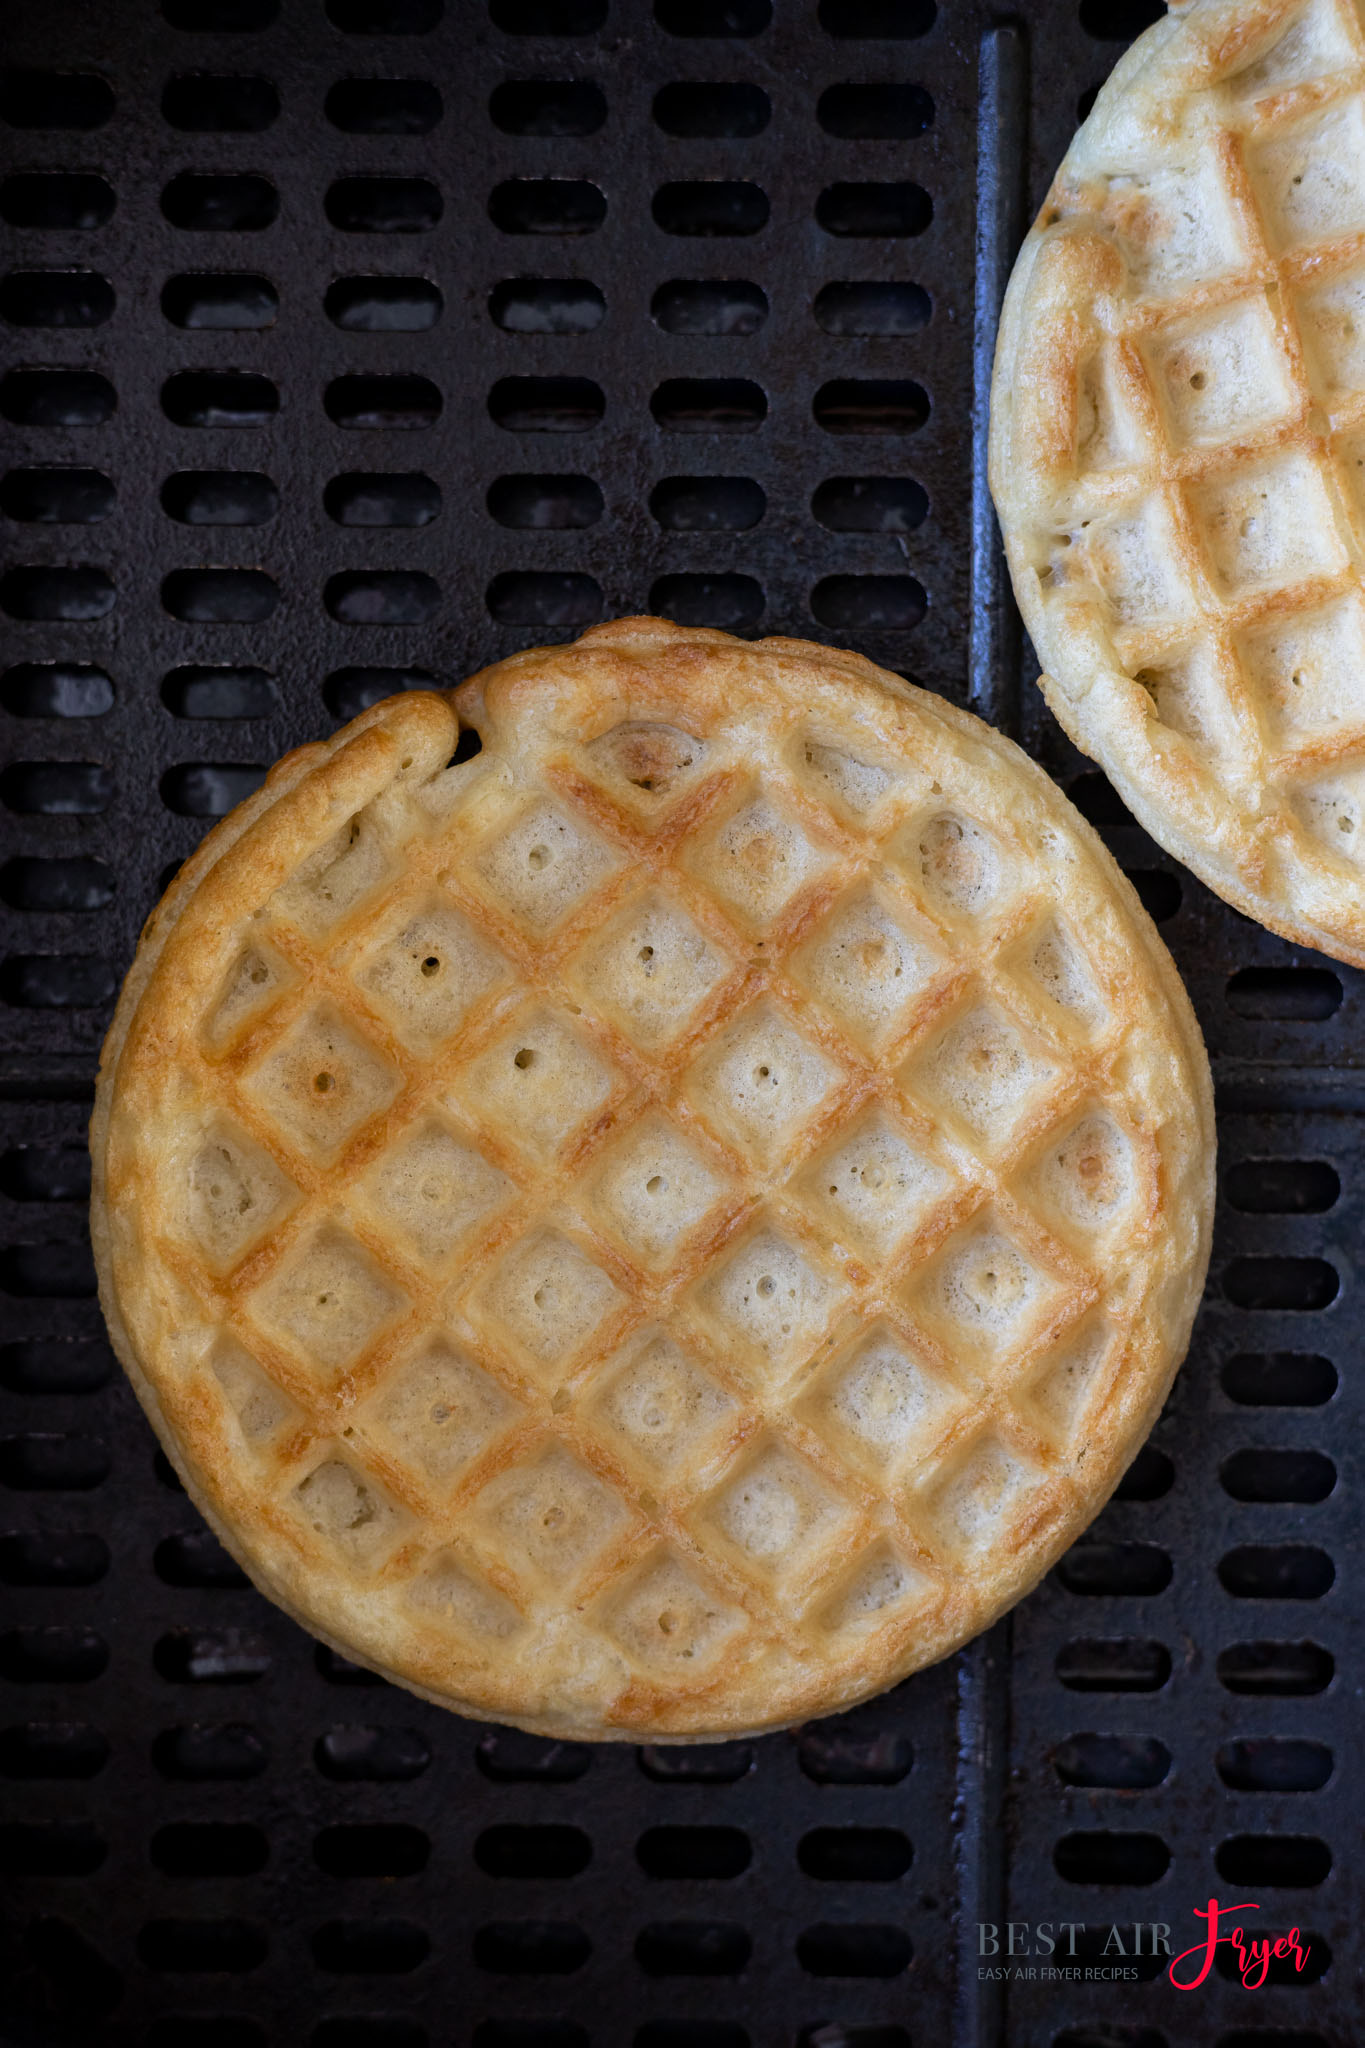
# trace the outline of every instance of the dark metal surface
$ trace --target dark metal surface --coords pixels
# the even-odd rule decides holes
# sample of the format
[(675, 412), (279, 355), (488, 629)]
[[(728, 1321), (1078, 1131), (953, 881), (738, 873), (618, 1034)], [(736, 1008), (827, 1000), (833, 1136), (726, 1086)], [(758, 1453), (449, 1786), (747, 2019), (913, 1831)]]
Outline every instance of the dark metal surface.
[[(0, 2039), (158, 2048), (899, 2048), (942, 2040), (1033, 2048), (1353, 2048), (1365, 2032), (1353, 1936), (1361, 1909), (1360, 1798), (1350, 1774), (1363, 1636), (1351, 1541), (1360, 1481), (1352, 1266), (1361, 1202), (1361, 976), (1289, 948), (1224, 908), (1150, 844), (1046, 718), (1009, 603), (980, 470), (993, 306), (1017, 238), (1090, 90), (1154, 8), (1142, 0), (1059, 0), (1014, 22), (966, 0), (724, 0), (492, 1), (168, 0), (56, 0), (13, 8), (0, 31), (4, 525), (0, 905), (0, 1290), (0, 1772)], [(699, 621), (847, 643), (1012, 727), (1096, 820), (1159, 920), (1200, 1010), (1223, 1108), (1222, 1200), (1208, 1302), (1170, 1407), (1118, 1501), (1008, 1626), (845, 1720), (714, 1752), (574, 1751), (464, 1724), (338, 1664), (234, 1578), (168, 1476), (102, 1342), (82, 1218), (83, 1118), (113, 992), (165, 873), (270, 760), (410, 676), (452, 680), (497, 655), (650, 605)], [(1259, 1902), (1251, 1925), (1309, 1930), (1312, 1962), (1299, 1980), (1249, 1992), (1218, 1974), (1188, 1995), (1165, 1983), (979, 1978), (976, 1923), (1084, 1921), (1096, 1950), (1112, 1925), (1166, 1921), (1188, 1946), (1208, 1896)]]

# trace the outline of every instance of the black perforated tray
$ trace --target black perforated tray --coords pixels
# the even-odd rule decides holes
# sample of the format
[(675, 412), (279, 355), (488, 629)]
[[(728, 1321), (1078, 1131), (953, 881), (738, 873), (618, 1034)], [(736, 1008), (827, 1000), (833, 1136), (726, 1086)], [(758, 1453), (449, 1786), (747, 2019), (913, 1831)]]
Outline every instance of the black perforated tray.
[[(679, 0), (317, 0), (15, 0), (0, 32), (4, 513), (0, 995), (1, 1579), (1, 2038), (163, 2048), (917, 2048), (946, 2039), (1023, 2048), (1354, 2048), (1362, 2038), (1360, 1805), (1349, 1741), (1362, 1672), (1362, 1606), (1353, 1571), (1362, 1434), (1352, 1267), (1362, 1196), (1361, 978), (1270, 937), (1220, 905), (1149, 842), (1046, 718), (1001, 576), (980, 461), (994, 312), (1013, 248), (1077, 117), (1149, 0), (1057, 0), (1014, 27), (974, 1)], [(238, 1580), (179, 1493), (103, 1343), (85, 1237), (83, 1123), (113, 992), (164, 876), (273, 758), (407, 680), (442, 679), (607, 615), (655, 607), (687, 620), (850, 643), (1016, 732), (1102, 827), (1173, 947), (1210, 1041), (1222, 1110), (1221, 1210), (1207, 1304), (1169, 1409), (1114, 1503), (1043, 1587), (988, 1639), (839, 1722), (715, 1750), (593, 1752), (461, 1724), (325, 1654)], [(1145, 1958), (1139, 1984), (981, 1979), (976, 1923), (1086, 1921), (1083, 1962), (1115, 1923), (1167, 1921), (1188, 1945), (1208, 1895), (1259, 1901), (1258, 1923), (1309, 1930), (1308, 1970), (1252, 1993), (1221, 1975), (1183, 1995)]]

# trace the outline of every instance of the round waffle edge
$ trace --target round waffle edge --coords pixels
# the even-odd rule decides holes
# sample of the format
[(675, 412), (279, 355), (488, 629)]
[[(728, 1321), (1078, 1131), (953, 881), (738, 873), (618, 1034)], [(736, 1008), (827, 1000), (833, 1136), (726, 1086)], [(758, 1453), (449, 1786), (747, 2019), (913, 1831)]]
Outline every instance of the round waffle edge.
[(1070, 738), (1101, 765), (1140, 824), (1232, 905), (1274, 932), (1365, 966), (1365, 446), (1365, 36), (1353, 10), (1330, 0), (1188, 0), (1143, 34), (1119, 61), (1069, 148), (1013, 270), (997, 340), (989, 469), (1017, 597), (1044, 671), (1039, 685)]
[[(92, 1235), (113, 1345), (195, 1504), (263, 1592), (342, 1653), (453, 1709), (568, 1738), (698, 1740), (779, 1726), (852, 1704), (954, 1649), (1025, 1593), (1100, 1508), (1153, 1424), (1186, 1346), (1208, 1259), (1214, 1151), (1208, 1062), (1171, 959), (1111, 856), (1041, 771), (982, 723), (849, 654), (629, 620), (503, 662), (452, 693), (399, 696), (285, 760), (203, 843), (148, 921), (104, 1050), (92, 1130)], [(543, 1048), (555, 1073), (579, 1074), (571, 1129), (507, 1102)], [(469, 999), (439, 1015), (432, 989), (458, 964)], [(605, 1094), (584, 1093), (571, 1042), (600, 1060)], [(448, 769), (461, 722), (480, 730), (483, 751)]]

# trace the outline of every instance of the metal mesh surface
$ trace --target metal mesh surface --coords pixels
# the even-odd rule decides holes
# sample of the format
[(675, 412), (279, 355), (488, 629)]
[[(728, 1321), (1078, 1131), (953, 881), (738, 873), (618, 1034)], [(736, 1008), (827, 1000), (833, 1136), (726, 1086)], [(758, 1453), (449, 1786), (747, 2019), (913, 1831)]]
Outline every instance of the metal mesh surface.
[[(1289, 947), (1229, 911), (1155, 849), (1046, 717), (1003, 589), (979, 459), (995, 303), (1018, 232), (1108, 64), (1158, 9), (1139, 0), (1056, 0), (1015, 29), (965, 0), (492, 0), (58, 0), (15, 9), (0, 32), (3, 666), (0, 676), (1, 1139), (0, 1704), (0, 2038), (198, 2048), (903, 2048), (945, 2038), (1030, 2048), (1345, 2048), (1360, 2038), (1358, 1801), (1348, 1775), (1362, 1636), (1349, 1539), (1357, 1485), (1351, 1253), (1359, 1223), (1360, 976)], [(180, 1495), (103, 1343), (84, 1228), (83, 1120), (114, 990), (166, 874), (278, 755), (390, 691), (648, 607), (688, 621), (846, 643), (1014, 729), (1104, 831), (1172, 946), (1210, 1042), (1222, 1109), (1221, 1209), (1207, 1304), (1168, 1412), (1115, 1501), (1039, 1592), (985, 1641), (848, 1717), (751, 1744), (682, 1751), (581, 1750), (459, 1723), (325, 1654), (244, 1585)], [(979, 1979), (976, 1923), (1085, 1921), (1084, 1962), (1115, 1925), (1169, 1921), (1187, 1946), (1209, 1895), (1257, 1901), (1267, 1931), (1309, 1930), (1310, 1968), (1252, 1993), (1221, 1975), (1182, 1995), (1149, 1957), (1136, 1984)]]

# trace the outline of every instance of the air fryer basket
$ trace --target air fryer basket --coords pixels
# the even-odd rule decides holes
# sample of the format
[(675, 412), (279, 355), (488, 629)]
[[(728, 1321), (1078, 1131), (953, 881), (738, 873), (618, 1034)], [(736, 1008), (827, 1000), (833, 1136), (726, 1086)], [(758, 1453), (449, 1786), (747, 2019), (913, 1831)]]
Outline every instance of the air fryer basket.
[[(1077, 118), (1153, 0), (1040, 0), (1021, 26), (977, 0), (540, 0), (16, 0), (0, 32), (4, 525), (0, 804), (0, 1246), (0, 1695), (0, 2042), (214, 2048), (959, 2048), (1355, 2047), (1362, 2038), (1360, 1801), (1347, 1734), (1363, 1665), (1350, 1533), (1362, 1473), (1351, 1247), (1361, 1225), (1362, 978), (1272, 938), (1224, 907), (1154, 847), (1045, 715), (1007, 591), (984, 482), (984, 423), (995, 315), (1013, 249)], [(1175, 952), (1211, 1047), (1220, 1106), (1220, 1213), (1207, 1301), (1168, 1412), (1101, 1520), (1012, 1618), (955, 1658), (850, 1715), (761, 1741), (692, 1749), (588, 1750), (458, 1722), (321, 1650), (245, 1586), (180, 1493), (104, 1343), (86, 1238), (84, 1133), (97, 1050), (140, 924), (174, 866), (275, 757), (392, 690), (646, 608), (695, 622), (851, 644), (1015, 732), (1104, 832)], [(1303, 1929), (1310, 1959), (1246, 1991), (1225, 1958), (1196, 1993), (1170, 1987), (1147, 1926), (1195, 1943), (1208, 1897), (1258, 1901), (1254, 1932)], [(1042, 1978), (982, 1976), (978, 1928), (1082, 1921), (1074, 1962), (1134, 1967), (1141, 1981)]]

